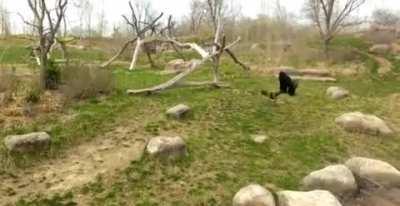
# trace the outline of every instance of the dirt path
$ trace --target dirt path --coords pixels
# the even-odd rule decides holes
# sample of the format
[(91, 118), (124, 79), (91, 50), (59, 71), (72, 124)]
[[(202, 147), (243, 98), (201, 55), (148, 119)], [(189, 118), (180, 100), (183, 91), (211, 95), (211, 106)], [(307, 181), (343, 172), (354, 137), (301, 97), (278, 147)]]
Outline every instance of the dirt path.
[(101, 137), (97, 138), (93, 142), (87, 143), (71, 149), (65, 153), (65, 157), (54, 160), (50, 160), (46, 163), (36, 167), (16, 172), (12, 174), (0, 175), (0, 204), (12, 204), (20, 198), (41, 193), (47, 195), (51, 195), (57, 193), (62, 193), (74, 188), (82, 186), (95, 180), (99, 175), (106, 176), (112, 176), (116, 171), (124, 169), (129, 166), (130, 162), (140, 159), (143, 153), (147, 139), (142, 135), (137, 133), (135, 127), (130, 125), (126, 127), (119, 127)]

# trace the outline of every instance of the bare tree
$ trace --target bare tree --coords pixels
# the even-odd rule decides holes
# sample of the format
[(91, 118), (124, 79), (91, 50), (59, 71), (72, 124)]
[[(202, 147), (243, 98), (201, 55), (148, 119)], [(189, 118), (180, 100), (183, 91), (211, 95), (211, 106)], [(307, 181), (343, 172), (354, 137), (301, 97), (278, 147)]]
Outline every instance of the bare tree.
[(323, 42), (324, 52), (328, 58), (329, 46), (331, 42), (339, 31), (345, 27), (361, 23), (351, 18), (353, 13), (361, 7), (367, 0), (307, 0), (305, 9), (309, 17), (317, 27)]
[(130, 40), (126, 41), (120, 50), (111, 58), (106, 62), (101, 65), (103, 67), (107, 67), (113, 62), (120, 56), (121, 56), (126, 49), (132, 44), (136, 43), (135, 50), (134, 48), (132, 59), (129, 70), (133, 70), (135, 68), (141, 48), (144, 47), (144, 51), (145, 51), (151, 65), (154, 66), (154, 63), (151, 57), (150, 51), (146, 44), (147, 44), (145, 40), (148, 34), (151, 36), (155, 35), (160, 24), (157, 22), (163, 17), (163, 12), (158, 16), (154, 18), (149, 13), (150, 8), (149, 4), (144, 6), (141, 4), (137, 4), (133, 5), (130, 1), (129, 6), (131, 10), (131, 14), (130, 17), (123, 15), (123, 17), (127, 25), (129, 25), (129, 29), (132, 30), (133, 36)]
[(5, 3), (1, 0), (0, 1), (0, 35), (4, 36), (8, 36), (11, 33), (10, 28), (10, 23), (9, 12), (4, 4)]
[(107, 22), (105, 10), (104, 6), (104, 0), (102, 0), (102, 4), (101, 2), (102, 7), (98, 13), (98, 18), (97, 31), (97, 35), (101, 37), (103, 37), (107, 29)]
[(276, 0), (275, 3), (275, 16), (278, 22), (285, 23), (287, 23), (289, 16), (288, 18), (288, 13), (285, 7), (282, 5), (280, 0)]
[(398, 15), (394, 12), (388, 9), (378, 9), (374, 11), (372, 16), (372, 20), (375, 25), (386, 26), (396, 26), (400, 24), (400, 15)]
[(130, 18), (124, 15), (123, 16), (126, 22), (131, 28), (133, 30), (136, 37), (136, 46), (133, 55), (129, 70), (133, 70), (135, 68), (137, 60), (138, 60), (138, 56), (142, 47), (147, 56), (152, 68), (156, 66), (151, 56), (149, 49), (148, 44), (144, 43), (144, 41), (148, 32), (143, 30), (147, 28), (151, 31), (150, 34), (151, 35), (155, 34), (157, 25), (158, 20), (164, 15), (162, 14), (158, 16), (159, 17), (154, 18), (151, 11), (151, 6), (149, 2), (144, 1), (140, 2), (138, 1), (134, 4), (131, 3), (133, 2), (129, 2), (129, 5), (131, 12)]
[(32, 23), (25, 20), (23, 21), (34, 28), (39, 39), (39, 46), (36, 50), (38, 57), (38, 62), (40, 66), (41, 70), (40, 74), (41, 82), (41, 88), (46, 89), (52, 88), (56, 82), (53, 78), (49, 73), (51, 68), (50, 56), (49, 54), (53, 45), (56, 43), (56, 36), (60, 28), (60, 26), (64, 18), (68, 3), (68, 0), (56, 0), (54, 9), (49, 7), (46, 0), (27, 0), (29, 7), (33, 14), (35, 19)]
[[(222, 21), (223, 15), (224, 0), (207, 0), (208, 6), (208, 12), (210, 16), (210, 20), (211, 20), (214, 33), (213, 51), (211, 52), (216, 53), (219, 47), (221, 41), (221, 37), (223, 33), (223, 25)], [(212, 59), (213, 63), (214, 79), (214, 83), (218, 84), (219, 78), (219, 72), (220, 56), (222, 55), (214, 55)]]
[(201, 25), (205, 19), (206, 17), (206, 13), (207, 5), (204, 0), (192, 0), (190, 3), (190, 10), (189, 14), (190, 26), (190, 30), (192, 34), (197, 34), (198, 31)]
[[(212, 51), (210, 52), (195, 43), (182, 43), (177, 41), (171, 36), (171, 32), (167, 32), (166, 38), (165, 42), (171, 43), (177, 46), (177, 47), (191, 49), (197, 52), (201, 56), (202, 60), (192, 60), (189, 68), (183, 72), (179, 74), (170, 80), (164, 83), (150, 88), (135, 90), (128, 90), (128, 94), (150, 94), (164, 90), (175, 86), (179, 84), (180, 85), (198, 86), (209, 85), (219, 88), (219, 87), (223, 86), (219, 80), (219, 69), (221, 56), (226, 53), (233, 59), (235, 63), (239, 65), (246, 70), (250, 69), (238, 59), (230, 49), (240, 41), (240, 37), (235, 41), (227, 46), (226, 42), (226, 38), (223, 34), (223, 5), (224, 5), (222, 0), (208, 0), (207, 2), (214, 33), (214, 40), (212, 45)], [(183, 79), (197, 69), (206, 62), (211, 60), (213, 64), (213, 81), (199, 82), (191, 82), (181, 83), (182, 79)], [(170, 17), (167, 29), (170, 31), (172, 26)]]
[(84, 36), (91, 37), (92, 35), (92, 22), (93, 10), (93, 6), (90, 0), (75, 0), (74, 5), (78, 13), (79, 19), (79, 29), (81, 34), (80, 35), (81, 39)]

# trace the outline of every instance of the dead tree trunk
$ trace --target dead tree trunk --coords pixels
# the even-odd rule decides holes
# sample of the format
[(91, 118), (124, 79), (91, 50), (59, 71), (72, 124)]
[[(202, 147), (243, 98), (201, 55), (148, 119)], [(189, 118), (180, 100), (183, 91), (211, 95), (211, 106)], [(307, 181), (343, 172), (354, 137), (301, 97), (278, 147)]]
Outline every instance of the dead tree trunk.
[[(221, 22), (222, 15), (222, 11), (223, 1), (221, 0), (209, 0), (207, 1), (208, 5), (208, 8), (211, 19), (213, 26), (214, 32), (213, 53), (217, 52), (220, 41), (221, 34), (223, 30), (222, 27), (222, 20)], [(218, 84), (219, 80), (219, 71), (220, 59), (220, 55), (217, 55), (213, 57), (213, 67), (214, 83)]]
[(131, 63), (129, 69), (130, 71), (134, 70), (134, 69), (136, 65), (136, 63), (138, 59), (140, 51), (141, 48), (143, 43), (141, 38), (139, 36), (136, 41), (136, 46), (133, 54)]
[[(128, 25), (132, 28), (135, 34), (135, 37), (131, 40), (128, 41), (124, 43), (123, 47), (118, 51), (118, 53), (108, 60), (101, 65), (102, 67), (106, 67), (112, 64), (115, 60), (119, 58), (128, 47), (130, 45), (136, 42), (136, 45), (132, 55), (132, 58), (129, 70), (133, 70), (135, 68), (136, 64), (142, 44), (141, 42), (145, 41), (145, 34), (150, 30), (154, 30), (158, 21), (160, 20), (163, 15), (163, 13), (162, 13), (156, 18), (149, 23), (144, 22), (140, 22), (136, 15), (135, 11), (131, 2), (129, 2), (129, 4), (131, 11), (131, 18), (126, 17), (124, 14), (123, 17)], [(154, 65), (154, 61), (153, 61), (149, 59)], [(142, 24), (146, 26), (141, 26)]]
[(151, 67), (152, 68), (156, 68), (156, 65), (152, 58), (150, 49), (149, 48), (147, 44), (143, 44), (143, 46), (144, 52), (145, 52)]
[(124, 43), (124, 44), (120, 50), (111, 58), (107, 61), (102, 64), (101, 67), (107, 67), (111, 64), (124, 53), (127, 48), (137, 40), (137, 38), (133, 39), (135, 40), (130, 40)]
[[(224, 42), (219, 48), (218, 46), (216, 52), (209, 53), (198, 45), (194, 43), (181, 43), (177, 41), (172, 39), (164, 40), (164, 41), (168, 42), (172, 43), (177, 46), (183, 48), (190, 48), (198, 53), (202, 58), (202, 60), (193, 60), (190, 67), (182, 73), (179, 74), (170, 80), (162, 84), (152, 87), (144, 89), (134, 90), (128, 90), (127, 93), (131, 95), (141, 94), (145, 94), (149, 95), (158, 92), (171, 88), (180, 84), (183, 79), (201, 66), (201, 65), (210, 60), (213, 60), (217, 55), (220, 58), (224, 51), (230, 51), (230, 48), (237, 44), (240, 40), (239, 37), (236, 41), (227, 46), (226, 47)], [(215, 87), (221, 87), (220, 83), (215, 81), (210, 82), (206, 82), (196, 83), (191, 82), (190, 85), (194, 85), (198, 86), (203, 85), (211, 85)], [(163, 41), (163, 40), (156, 40), (159, 41)]]
[(134, 32), (135, 30), (136, 38), (137, 38), (136, 45), (129, 70), (133, 70), (135, 68), (139, 53), (142, 48), (140, 47), (143, 47), (144, 52), (145, 52), (152, 67), (155, 66), (154, 62), (148, 50), (147, 46), (143, 43), (145, 40), (147, 31), (152, 30), (151, 34), (154, 34), (157, 26), (156, 24), (158, 21), (163, 15), (163, 13), (162, 13), (150, 23), (146, 22), (142, 22), (144, 21), (139, 17), (142, 15), (147, 15), (145, 14), (139, 14), (137, 17), (134, 7), (131, 2), (129, 2), (129, 6), (131, 11), (131, 18), (129, 18), (124, 15), (123, 16), (127, 24), (131, 27)]
[(219, 66), (221, 57), (224, 52), (227, 52), (232, 59), (246, 70), (250, 69), (246, 65), (239, 61), (230, 49), (240, 41), (240, 37), (234, 42), (227, 46), (225, 45), (226, 41), (225, 37), (221, 38), (222, 32), (221, 15), (221, 11), (214, 10), (214, 15), (215, 31), (215, 37), (212, 51), (210, 53), (198, 45), (194, 43), (182, 43), (177, 41), (171, 37), (171, 27), (173, 26), (172, 21), (170, 16), (168, 23), (167, 30), (170, 30), (166, 35), (167, 40), (159, 40), (155, 39), (150, 41), (155, 41), (166, 42), (170, 43), (180, 48), (188, 48), (193, 50), (197, 52), (202, 58), (202, 60), (192, 61), (190, 68), (189, 68), (172, 79), (160, 85), (144, 89), (136, 90), (128, 90), (127, 93), (132, 95), (137, 94), (150, 94), (171, 88), (178, 85), (185, 85), (181, 81), (187, 76), (197, 69), (201, 65), (210, 60), (213, 62), (213, 70), (214, 78), (212, 82), (191, 82), (190, 85), (202, 86), (203, 85), (211, 85), (215, 87), (220, 87), (219, 76)]

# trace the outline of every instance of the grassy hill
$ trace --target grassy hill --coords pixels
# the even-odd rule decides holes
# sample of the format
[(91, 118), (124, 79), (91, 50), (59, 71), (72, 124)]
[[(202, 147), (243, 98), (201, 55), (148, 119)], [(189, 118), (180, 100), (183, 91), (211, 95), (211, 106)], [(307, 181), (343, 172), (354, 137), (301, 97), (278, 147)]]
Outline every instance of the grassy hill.
[[(400, 120), (399, 99), (392, 94), (399, 93), (400, 82), (396, 75), (379, 78), (366, 74), (355, 77), (339, 77), (337, 83), (326, 83), (301, 81), (297, 97), (281, 96), (278, 101), (272, 101), (259, 94), (262, 89), (273, 91), (279, 87), (276, 78), (255, 72), (245, 72), (228, 60), (223, 60), (222, 79), (231, 86), (223, 89), (201, 88), (179, 88), (170, 90), (151, 96), (126, 96), (125, 89), (140, 88), (161, 83), (172, 76), (161, 75), (156, 71), (142, 68), (136, 71), (130, 72), (121, 67), (112, 68), (116, 89), (110, 96), (94, 98), (69, 105), (64, 114), (48, 115), (32, 123), (20, 125), (0, 131), (0, 139), (10, 134), (38, 131), (47, 131), (53, 138), (51, 150), (43, 154), (24, 156), (8, 155), (4, 148), (0, 146), (0, 177), (22, 168), (35, 167), (48, 159), (59, 158), (68, 154), (68, 149), (100, 137), (103, 133), (112, 131), (116, 127), (127, 122), (131, 125), (140, 125), (137, 133), (144, 134), (145, 138), (166, 134), (174, 134), (184, 137), (188, 145), (189, 156), (176, 162), (163, 162), (145, 156), (140, 160), (132, 163), (111, 177), (98, 177), (98, 181), (54, 198), (40, 196), (19, 201), (18, 205), (74, 205), (74, 201), (84, 200), (93, 205), (230, 205), (233, 195), (242, 187), (250, 183), (257, 183), (275, 188), (298, 189), (300, 180), (308, 173), (329, 164), (339, 163), (353, 155), (383, 159), (400, 168), (400, 162), (396, 155), (400, 152), (397, 133), (394, 137), (376, 137), (345, 132), (334, 123), (335, 118), (346, 112), (359, 111), (376, 115), (383, 118), (393, 127), (398, 127)], [(185, 103), (193, 108), (193, 114), (187, 119), (180, 121), (167, 119), (164, 114), (165, 110), (180, 103)], [(332, 101), (325, 97), (326, 88), (333, 85), (343, 86), (352, 92), (351, 98), (340, 101)], [(210, 78), (210, 71), (207, 65), (189, 78), (193, 80), (204, 80)], [(254, 143), (250, 137), (255, 134), (265, 134), (269, 139), (263, 144)], [(75, 116), (71, 120), (65, 121), (66, 114)]]

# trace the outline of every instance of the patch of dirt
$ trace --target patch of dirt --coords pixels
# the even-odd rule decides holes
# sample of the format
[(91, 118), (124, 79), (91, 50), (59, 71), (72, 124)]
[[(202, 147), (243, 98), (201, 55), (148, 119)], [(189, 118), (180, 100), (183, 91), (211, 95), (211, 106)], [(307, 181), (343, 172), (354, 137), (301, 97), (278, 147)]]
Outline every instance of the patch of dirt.
[(0, 202), (5, 203), (12, 204), (22, 197), (31, 197), (37, 194), (42, 194), (49, 196), (58, 193), (62, 193), (95, 181), (97, 177), (109, 177), (121, 170), (125, 169), (133, 161), (139, 160), (143, 153), (147, 141), (143, 135), (137, 133), (135, 126), (129, 125), (130, 126), (117, 128), (92, 142), (87, 143), (71, 149), (65, 153), (64, 157), (46, 162), (37, 167), (14, 172), (11, 174), (0, 174), (1, 181), (0, 184)]
[(38, 103), (34, 104), (29, 104), (25, 102), (24, 96), (20, 95), (13, 95), (12, 100), (0, 106), (0, 128), (6, 129), (15, 125), (21, 125), (29, 123), (45, 115), (52, 113), (62, 112), (64, 104), (64, 99), (63, 95), (56, 91), (47, 91), (41, 95)]

